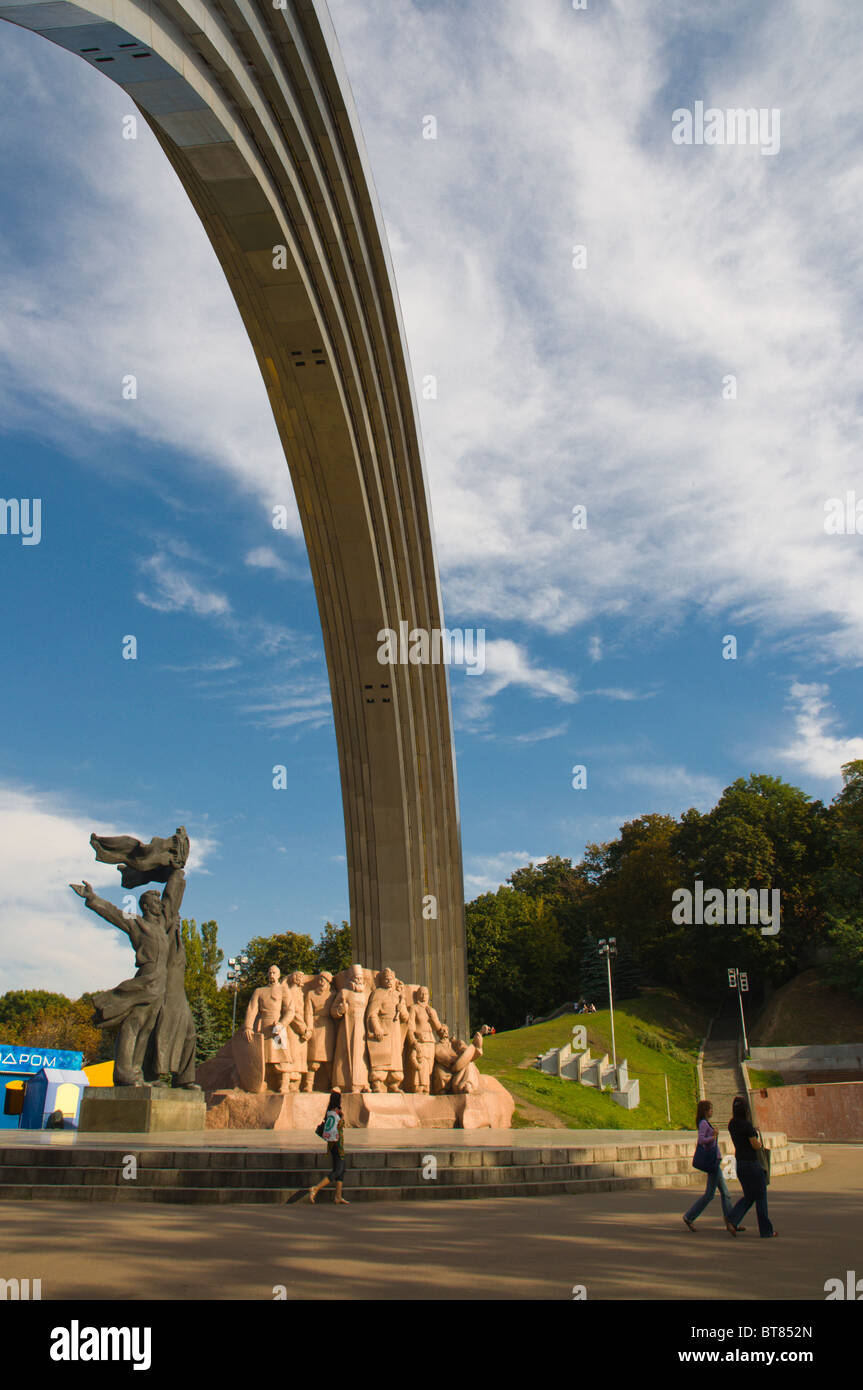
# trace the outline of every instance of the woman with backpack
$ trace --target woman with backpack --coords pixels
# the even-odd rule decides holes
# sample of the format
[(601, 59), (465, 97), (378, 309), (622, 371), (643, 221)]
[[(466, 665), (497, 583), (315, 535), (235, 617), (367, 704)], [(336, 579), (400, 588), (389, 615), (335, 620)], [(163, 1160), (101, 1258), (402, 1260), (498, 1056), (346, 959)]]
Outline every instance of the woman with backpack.
[(342, 1111), (341, 1095), (339, 1091), (332, 1091), (324, 1120), (316, 1131), (327, 1143), (332, 1165), (331, 1173), (309, 1190), (309, 1201), (314, 1204), (319, 1191), (329, 1184), (331, 1180), (335, 1182), (335, 1203), (347, 1205), (347, 1201), (342, 1197), (343, 1181), (345, 1172), (344, 1139), (344, 1117)]
[(730, 1233), (736, 1234), (736, 1228), (731, 1225), (730, 1216), (732, 1205), (730, 1196), (722, 1170), (717, 1131), (710, 1122), (713, 1108), (711, 1102), (705, 1099), (698, 1102), (696, 1120), (698, 1135), (696, 1153), (692, 1164), (708, 1175), (704, 1193), (689, 1209), (683, 1217), (684, 1222), (691, 1231), (695, 1230), (694, 1222), (712, 1200), (718, 1187), (720, 1193), (722, 1209), (726, 1227)]

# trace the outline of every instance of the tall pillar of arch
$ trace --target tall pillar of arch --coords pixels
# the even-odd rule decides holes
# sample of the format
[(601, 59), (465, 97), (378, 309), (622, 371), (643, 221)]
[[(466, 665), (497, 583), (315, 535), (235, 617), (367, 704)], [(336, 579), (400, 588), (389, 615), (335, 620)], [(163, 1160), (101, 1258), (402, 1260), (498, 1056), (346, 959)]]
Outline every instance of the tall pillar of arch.
[(153, 131), (203, 223), (236, 300), (263, 375), (299, 506), (320, 613), (339, 752), (355, 955), (364, 966), (393, 968), (401, 979), (429, 984), (435, 1005), (455, 1033), (468, 1027), (462, 869), (455, 764), (446, 667), (378, 664), (378, 632), (404, 622), (430, 632), (444, 626), (414, 391), (386, 237), (357, 115), (324, 0), (207, 0), (85, 0), (0, 0), (0, 18), (38, 33), (82, 59), (124, 88)]

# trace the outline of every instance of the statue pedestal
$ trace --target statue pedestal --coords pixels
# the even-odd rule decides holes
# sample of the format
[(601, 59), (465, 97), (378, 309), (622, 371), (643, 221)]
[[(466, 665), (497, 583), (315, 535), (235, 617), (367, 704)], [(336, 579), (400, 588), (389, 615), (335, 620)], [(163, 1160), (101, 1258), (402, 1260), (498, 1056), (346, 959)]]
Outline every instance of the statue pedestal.
[(145, 1133), (202, 1131), (206, 1128), (207, 1106), (203, 1092), (180, 1089), (141, 1087), (86, 1087), (81, 1102), (78, 1129), (79, 1133)]
[[(479, 1090), (468, 1095), (346, 1094), (341, 1098), (347, 1128), (368, 1128), (377, 1130), (483, 1128), (506, 1129), (511, 1127), (514, 1099), (494, 1077), (482, 1075)], [(303, 1130), (312, 1133), (324, 1116), (329, 1093), (251, 1094), (238, 1089), (221, 1089), (207, 1093), (206, 1128), (211, 1129), (232, 1129)]]

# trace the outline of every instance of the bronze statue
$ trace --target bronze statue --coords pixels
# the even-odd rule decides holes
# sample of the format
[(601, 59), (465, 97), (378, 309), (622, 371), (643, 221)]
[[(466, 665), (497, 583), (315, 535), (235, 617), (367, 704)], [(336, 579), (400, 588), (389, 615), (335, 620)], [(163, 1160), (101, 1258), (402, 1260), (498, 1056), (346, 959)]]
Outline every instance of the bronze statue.
[(185, 888), (184, 868), (189, 852), (189, 838), (183, 826), (170, 839), (155, 838), (145, 845), (132, 837), (90, 837), (98, 861), (119, 865), (123, 886), (129, 888), (153, 881), (166, 883), (161, 895), (153, 889), (140, 895), (141, 915), (127, 914), (96, 895), (88, 883), (70, 885), (90, 909), (129, 935), (136, 952), (137, 975), (112, 990), (94, 995), (94, 1021), (98, 1027), (119, 1027), (115, 1048), (114, 1084), (118, 1086), (167, 1085), (200, 1090), (195, 1081), (196, 1031), (184, 989), (185, 949), (182, 941), (180, 911)]

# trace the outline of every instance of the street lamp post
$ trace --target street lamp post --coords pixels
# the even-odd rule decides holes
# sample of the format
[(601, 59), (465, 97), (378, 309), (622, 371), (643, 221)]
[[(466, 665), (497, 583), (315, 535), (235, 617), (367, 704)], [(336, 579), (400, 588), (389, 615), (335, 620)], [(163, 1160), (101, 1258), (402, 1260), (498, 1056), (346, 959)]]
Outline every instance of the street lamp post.
[(612, 1044), (613, 1060), (615, 1075), (615, 1085), (617, 1085), (617, 1071), (616, 1050), (614, 1026), (612, 985), (611, 976), (611, 957), (617, 954), (616, 938), (612, 937), (607, 939), (601, 939), (599, 943), (599, 955), (605, 957), (607, 966)]
[(237, 958), (229, 958), (227, 980), (229, 986), (233, 991), (232, 1032), (236, 1032), (236, 1013), (238, 989), (242, 978), (242, 969), (249, 964), (249, 959), (245, 954)]
[(743, 1045), (743, 1054), (745, 1059), (749, 1054), (748, 1041), (746, 1032), (744, 1012), (742, 1000), (742, 992), (748, 992), (748, 973), (731, 966), (728, 971), (729, 988), (736, 988), (737, 992), (740, 1011)]

